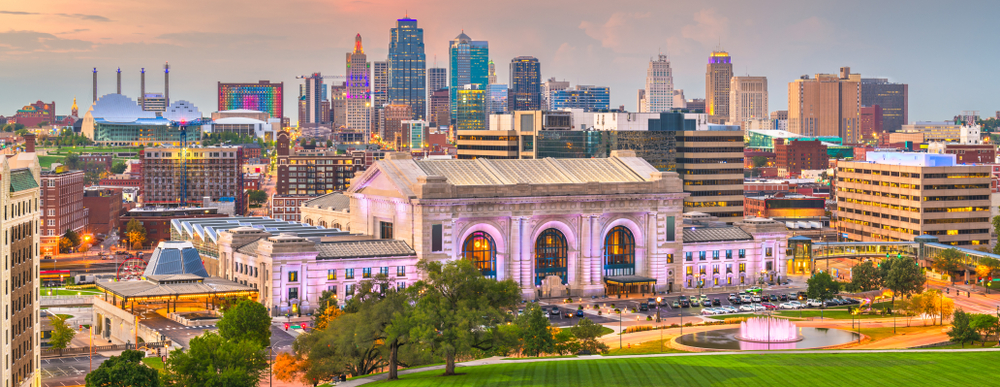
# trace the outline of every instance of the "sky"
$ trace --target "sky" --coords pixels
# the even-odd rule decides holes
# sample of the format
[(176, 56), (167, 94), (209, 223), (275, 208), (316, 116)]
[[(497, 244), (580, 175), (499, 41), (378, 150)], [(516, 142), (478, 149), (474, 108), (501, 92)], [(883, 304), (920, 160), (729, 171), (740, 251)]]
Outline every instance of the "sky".
[(844, 65), (865, 77), (883, 77), (909, 84), (909, 121), (949, 119), (964, 110), (977, 110), (987, 117), (1000, 110), (1000, 95), (993, 90), (1000, 81), (998, 39), (993, 15), (1000, 11), (1000, 1), (756, 1), (523, 0), (481, 1), (426, 0), (415, 2), (379, 0), (168, 0), (0, 0), (0, 115), (13, 115), (18, 108), (38, 100), (56, 102), (57, 114), (68, 114), (73, 97), (78, 98), (81, 117), (91, 103), (92, 68), (99, 69), (99, 95), (115, 92), (115, 69), (123, 69), (123, 95), (138, 98), (140, 68), (147, 68), (146, 92), (162, 92), (162, 64), (171, 64), (171, 100), (191, 100), (206, 117), (217, 108), (217, 82), (284, 81), (284, 113), (295, 123), (299, 76), (319, 72), (328, 75), (344, 75), (346, 53), (352, 50), (355, 35), (361, 33), (369, 61), (386, 60), (390, 30), (405, 15), (417, 20), (424, 33), (428, 67), (446, 67), (448, 42), (463, 31), (475, 40), (487, 40), (501, 83), (508, 78), (508, 62), (516, 56), (529, 55), (539, 58), (543, 77), (611, 87), (611, 106), (636, 111), (636, 90), (643, 87), (648, 60), (662, 52), (670, 57), (676, 88), (684, 90), (686, 98), (704, 98), (706, 59), (718, 46), (732, 54), (735, 75), (767, 76), (769, 89), (769, 110), (787, 110), (787, 83), (805, 74), (836, 73)]

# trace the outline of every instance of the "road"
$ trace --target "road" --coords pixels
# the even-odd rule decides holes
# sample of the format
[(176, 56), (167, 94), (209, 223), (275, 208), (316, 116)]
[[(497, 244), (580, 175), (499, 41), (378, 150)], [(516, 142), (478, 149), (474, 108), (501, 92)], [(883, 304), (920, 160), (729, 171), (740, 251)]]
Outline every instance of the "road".
[[(40, 372), (43, 387), (71, 386), (84, 384), (84, 378), (91, 368), (91, 361), (89, 357), (85, 356), (68, 358), (55, 358), (41, 359), (41, 368)], [(92, 367), (95, 369), (108, 358), (96, 354), (93, 358)]]

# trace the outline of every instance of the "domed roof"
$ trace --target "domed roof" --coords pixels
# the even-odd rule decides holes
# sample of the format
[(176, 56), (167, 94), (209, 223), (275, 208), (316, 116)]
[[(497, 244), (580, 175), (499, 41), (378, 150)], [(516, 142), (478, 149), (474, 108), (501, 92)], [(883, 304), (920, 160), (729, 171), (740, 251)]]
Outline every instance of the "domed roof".
[(172, 103), (163, 113), (163, 117), (172, 121), (194, 121), (202, 118), (201, 112), (190, 102), (184, 100), (180, 100)]
[(144, 111), (136, 102), (125, 96), (120, 94), (107, 94), (98, 99), (93, 105), (90, 113), (94, 119), (102, 119), (109, 122), (133, 122), (141, 118), (153, 119), (157, 118), (154, 112)]

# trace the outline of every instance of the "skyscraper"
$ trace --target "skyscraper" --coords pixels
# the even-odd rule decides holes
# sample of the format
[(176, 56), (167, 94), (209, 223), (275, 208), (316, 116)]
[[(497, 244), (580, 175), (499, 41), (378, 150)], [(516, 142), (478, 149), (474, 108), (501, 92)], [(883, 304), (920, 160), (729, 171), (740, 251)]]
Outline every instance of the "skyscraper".
[(323, 117), (330, 115), (322, 112), (327, 93), (325, 85), (321, 73), (314, 73), (310, 76), (303, 76), (298, 78), (303, 79), (304, 83), (299, 85), (299, 108), (298, 125), (301, 127), (309, 125), (316, 125), (323, 124)]
[(267, 113), (273, 118), (283, 118), (283, 82), (272, 83), (267, 80), (262, 80), (257, 83), (226, 83), (218, 82), (218, 111), (241, 109), (261, 111)]
[(372, 71), (372, 107), (379, 108), (388, 103), (388, 97), (387, 93), (388, 89), (388, 62), (384, 61), (373, 62)]
[(541, 105), (540, 68), (539, 61), (535, 58), (530, 56), (520, 56), (513, 59), (510, 65), (510, 88), (508, 94), (509, 111), (540, 110)]
[(391, 36), (388, 57), (388, 100), (395, 105), (409, 105), (414, 119), (424, 119), (426, 114), (426, 60), (424, 51), (423, 30), (417, 27), (417, 20), (405, 17), (397, 20), (397, 27), (391, 29)]
[(609, 109), (610, 105), (610, 88), (605, 86), (582, 85), (578, 85), (573, 88), (553, 92), (549, 98), (549, 110), (556, 110), (570, 108), (583, 109), (584, 111), (605, 110)]
[(487, 41), (473, 41), (464, 31), (449, 43), (450, 92), (451, 98), (452, 121), (456, 122), (458, 91), (463, 89), (465, 85), (474, 84), (480, 85), (478, 90), (483, 91), (489, 81), (488, 74), (489, 50)]
[(565, 80), (561, 81), (557, 81), (555, 77), (548, 78), (548, 80), (541, 84), (541, 110), (549, 110), (554, 109), (551, 103), (553, 94), (559, 91), (565, 90), (569, 88), (570, 82)]
[(347, 127), (347, 106), (346, 102), (347, 94), (347, 88), (346, 83), (342, 83), (339, 85), (331, 85), (330, 100), (330, 118), (333, 128), (338, 128)]
[(644, 112), (659, 113), (669, 111), (673, 108), (673, 83), (672, 72), (669, 61), (666, 55), (659, 54), (656, 60), (651, 60), (648, 66), (645, 89), (645, 109), (640, 107), (640, 111)]
[[(5, 288), (0, 297), (5, 310), (4, 329), (4, 343), (0, 351), (4, 363), (0, 376), (2, 386), (39, 386), (41, 379), (40, 365), (41, 347), (39, 308), (40, 281), (38, 274), (40, 259), (38, 248), (40, 241), (40, 207), (34, 204), (40, 200), (41, 172), (36, 155), (32, 153), (22, 153), (15, 157), (4, 158), (0, 163), (0, 178), (10, 186), (0, 200), (0, 204), (6, 209), (17, 209), (22, 212), (4, 218), (0, 224), (8, 236), (1, 242), (6, 262), (2, 275)], [(46, 189), (64, 192), (69, 189), (60, 186)]]
[(815, 78), (810, 79), (808, 75), (789, 83), (788, 100), (788, 131), (805, 136), (837, 136), (842, 138), (845, 144), (856, 144), (860, 138), (860, 74), (850, 74), (850, 67), (842, 67), (839, 75), (835, 74), (816, 74)]
[(729, 120), (732, 125), (739, 125), (746, 121), (767, 119), (769, 115), (768, 102), (767, 79), (761, 76), (735, 76), (731, 78), (729, 104)]
[[(353, 52), (346, 54), (346, 119), (348, 128), (370, 132), (370, 106), (371, 102), (370, 97), (371, 84), (370, 79), (370, 66), (363, 48), (361, 35), (357, 34)], [(366, 133), (365, 138), (369, 138), (370, 133)]]
[(636, 111), (639, 112), (648, 112), (648, 105), (646, 99), (646, 94), (645, 89), (639, 89), (636, 96), (637, 100), (637, 104)]
[(508, 112), (508, 88), (506, 84), (490, 84), (488, 87), (488, 114), (502, 114)]
[(861, 102), (862, 106), (871, 107), (877, 105), (882, 108), (882, 129), (887, 132), (892, 132), (900, 130), (902, 126), (908, 123), (908, 85), (900, 83), (891, 83), (885, 78), (866, 78), (861, 80)]
[(481, 84), (466, 84), (457, 91), (456, 105), (454, 109), (456, 112), (456, 117), (454, 121), (456, 131), (467, 130), (485, 130), (487, 126), (487, 101), (486, 92)]
[(448, 87), (447, 68), (436, 68), (429, 68), (427, 74), (427, 88), (429, 93), (433, 92), (433, 91)]
[(488, 65), (488, 82), (489, 84), (493, 84), (497, 83), (496, 68), (494, 62), (491, 60), (489, 60)]
[(428, 122), (434, 127), (446, 127), (450, 125), (450, 99), (449, 90), (446, 88), (431, 91), (430, 104), (431, 111)]
[(706, 86), (705, 90), (707, 115), (708, 113), (710, 123), (722, 124), (730, 117), (730, 85), (733, 75), (731, 58), (727, 52), (723, 51), (714, 51), (709, 58), (706, 73)]

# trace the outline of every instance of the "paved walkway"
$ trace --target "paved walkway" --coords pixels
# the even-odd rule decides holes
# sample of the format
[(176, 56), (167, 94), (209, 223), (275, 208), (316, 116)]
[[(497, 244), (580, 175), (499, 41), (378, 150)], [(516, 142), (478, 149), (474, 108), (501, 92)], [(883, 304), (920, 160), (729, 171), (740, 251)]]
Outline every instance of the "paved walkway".
[[(627, 358), (647, 358), (693, 356), (742, 355), (771, 355), (788, 354), (788, 352), (776, 351), (738, 351), (734, 352), (702, 352), (632, 355), (625, 355), (609, 357), (597, 355), (572, 358), (530, 359), (531, 362), (565, 361), (598, 360), (611, 360)], [(979, 352), (1000, 351), (1000, 349), (984, 348), (968, 348), (966, 349), (890, 350), (839, 350), (835, 351), (825, 350), (809, 350), (795, 351), (794, 354), (824, 354), (835, 353), (839, 354), (850, 353), (860, 353), (864, 354), (879, 353), (896, 353), (903, 352), (907, 353), (920, 352)], [(492, 357), (457, 364), (455, 368), (499, 364), (509, 364), (518, 360), (505, 360), (501, 357)], [(385, 379), (387, 375), (381, 374), (351, 380), (336, 385), (341, 387), (357, 386)], [(445, 365), (437, 365), (428, 367), (400, 370), (398, 375), (403, 375), (428, 371), (444, 370)]]

